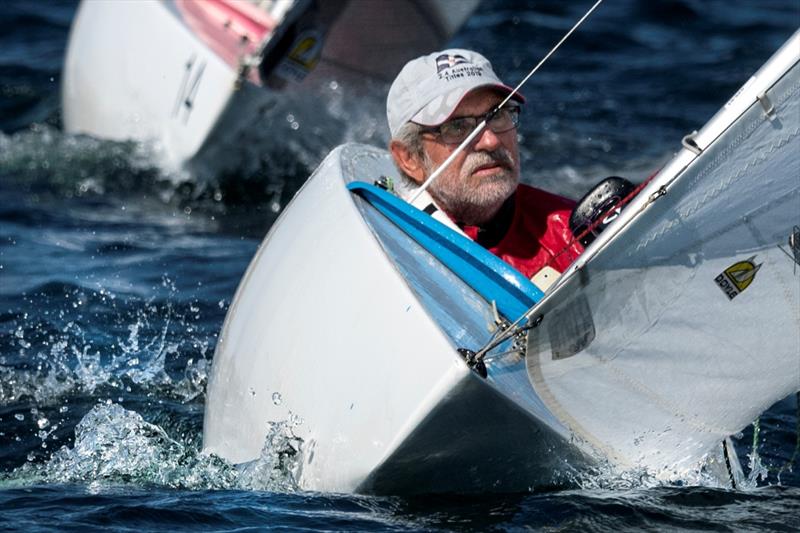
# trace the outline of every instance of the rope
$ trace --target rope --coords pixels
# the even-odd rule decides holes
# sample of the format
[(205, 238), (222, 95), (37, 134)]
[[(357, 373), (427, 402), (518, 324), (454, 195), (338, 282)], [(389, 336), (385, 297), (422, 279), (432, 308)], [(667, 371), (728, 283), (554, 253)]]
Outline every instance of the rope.
[[(487, 120), (483, 119), (470, 134), (430, 176), (425, 181), (408, 201), (412, 205), (418, 198), (441, 174), (464, 149), (471, 144), (474, 139), (484, 130), (487, 124)], [(544, 57), (488, 116), (492, 116), (504, 106), (519, 90), (529, 79), (549, 58), (565, 41), (604, 0), (598, 0)]]
[[(482, 361), (487, 353), (513, 336), (521, 333), (538, 326), (538, 322), (533, 322), (524, 326), (518, 326), (522, 321), (529, 318), (528, 313), (530, 310), (513, 322), (507, 329), (497, 331), (490, 339), (484, 347), (470, 356), (467, 361), (469, 365), (474, 365)], [(547, 266), (552, 266), (555, 260), (560, 256), (565, 253), (577, 242), (600, 225), (605, 218), (618, 208), (620, 209), (629, 203), (659, 172), (655, 172), (635, 188), (627, 195), (611, 207), (600, 217), (577, 236), (573, 236), (569, 242), (556, 254), (548, 261)]]
[(800, 452), (800, 390), (796, 394), (796, 404), (795, 423), (796, 421), (795, 429), (796, 437), (795, 448), (789, 460), (778, 470), (777, 475), (780, 476), (784, 471), (793, 469), (794, 464)]

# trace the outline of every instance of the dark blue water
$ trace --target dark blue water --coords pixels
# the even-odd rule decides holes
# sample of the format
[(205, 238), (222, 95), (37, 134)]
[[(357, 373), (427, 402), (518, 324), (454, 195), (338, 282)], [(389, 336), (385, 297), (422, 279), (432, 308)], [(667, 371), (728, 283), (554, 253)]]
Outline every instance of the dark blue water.
[[(505, 496), (413, 498), (357, 496), (298, 492), (289, 474), (273, 468), (243, 474), (224, 461), (199, 454), (206, 381), (218, 332), (239, 280), (264, 233), (322, 154), (288, 149), (314, 125), (302, 123), (292, 136), (276, 136), (274, 155), (256, 175), (222, 177), (202, 185), (159, 169), (145, 146), (66, 135), (61, 131), (59, 90), (63, 57), (76, 2), (9, 0), (0, 3), (0, 530), (245, 530), (249, 529), (374, 531), (437, 530), (795, 530), (800, 527), (800, 474), (797, 466), (785, 469), (796, 447), (796, 398), (777, 403), (762, 417), (755, 445), (752, 426), (734, 440), (750, 479), (738, 492), (703, 486), (654, 486), (652, 482), (612, 479), (588, 480), (581, 489)], [(700, 127), (800, 24), (800, 1), (708, 0), (653, 1), (609, 0), (526, 87), (527, 103), (522, 130), (525, 180), (575, 198), (598, 179), (613, 172), (638, 180), (667, 160), (685, 134)], [(492, 58), (500, 75), (515, 84), (584, 11), (587, 2), (486, 0), (451, 44), (478, 49)], [(341, 138), (384, 143), (386, 132), (376, 135), (360, 123), (319, 113), (319, 120), (341, 130)], [(290, 432), (278, 423), (274, 429), (277, 446), (289, 443)], [(261, 462), (269, 468), (274, 458), (268, 448)]]

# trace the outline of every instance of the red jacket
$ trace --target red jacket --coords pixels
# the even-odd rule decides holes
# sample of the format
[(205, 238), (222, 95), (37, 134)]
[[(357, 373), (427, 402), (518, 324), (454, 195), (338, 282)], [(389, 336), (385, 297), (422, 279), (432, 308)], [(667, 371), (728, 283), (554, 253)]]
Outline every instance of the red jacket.
[(579, 242), (573, 239), (569, 227), (569, 219), (574, 203), (570, 200), (520, 183), (515, 193), (506, 202), (490, 224), (483, 227), (458, 225), (468, 236), (511, 265), (530, 278), (542, 268), (548, 265), (560, 272), (564, 271), (574, 259), (582, 253), (583, 249)]

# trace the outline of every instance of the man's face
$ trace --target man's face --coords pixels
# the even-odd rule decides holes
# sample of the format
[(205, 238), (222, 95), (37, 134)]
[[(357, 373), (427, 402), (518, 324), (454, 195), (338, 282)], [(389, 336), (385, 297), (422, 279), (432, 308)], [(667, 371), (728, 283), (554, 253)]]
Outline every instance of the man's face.
[[(490, 220), (516, 188), (519, 178), (519, 158), (516, 128), (499, 134), (486, 128), (448, 167), (427, 190), (447, 213), (460, 222), (470, 225), (479, 225)], [(468, 116), (483, 116), (500, 103), (504, 96), (489, 88), (474, 91), (468, 94), (454, 112), (450, 119)], [(423, 145), (425, 178), (435, 171), (458, 146), (444, 143), (436, 134), (423, 133)]]

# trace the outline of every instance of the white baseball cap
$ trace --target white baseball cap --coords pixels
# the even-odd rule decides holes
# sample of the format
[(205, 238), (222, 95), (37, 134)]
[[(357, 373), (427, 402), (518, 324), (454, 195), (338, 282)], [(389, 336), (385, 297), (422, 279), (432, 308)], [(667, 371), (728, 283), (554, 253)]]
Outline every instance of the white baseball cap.
[[(390, 131), (393, 138), (402, 126), (408, 121), (427, 126), (436, 126), (446, 121), (469, 92), (477, 88), (488, 87), (496, 88), (509, 94), (514, 90), (503, 83), (494, 72), (490, 63), (484, 56), (473, 51), (462, 49), (449, 49), (413, 59), (403, 67), (390, 88), (387, 99), (387, 117)], [(512, 98), (524, 103), (525, 98), (517, 92)]]

